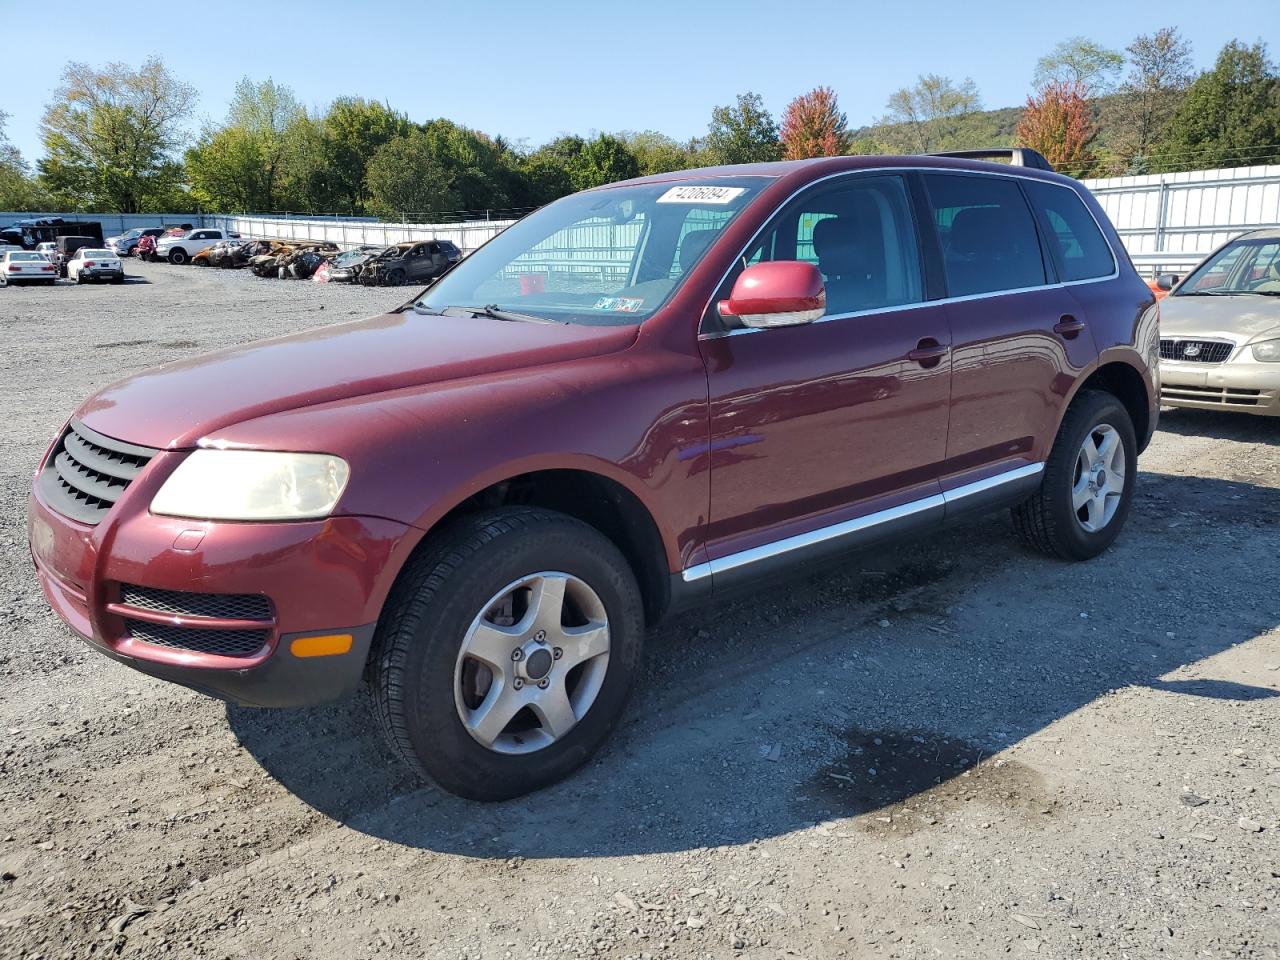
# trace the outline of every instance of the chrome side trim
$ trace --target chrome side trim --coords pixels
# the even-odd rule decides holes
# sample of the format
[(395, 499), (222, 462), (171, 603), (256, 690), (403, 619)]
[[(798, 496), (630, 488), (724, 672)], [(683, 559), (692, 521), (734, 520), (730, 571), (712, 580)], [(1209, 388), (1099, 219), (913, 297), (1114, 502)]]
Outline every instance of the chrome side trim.
[(1013, 483), (1036, 476), (1044, 472), (1044, 463), (1034, 463), (1008, 471), (943, 492), (942, 496), (948, 504)]
[(683, 582), (690, 583), (799, 550), (813, 547), (910, 517), (929, 510), (944, 508), (949, 504), (1013, 483), (1018, 483), (1043, 472), (1044, 463), (1027, 465), (938, 494), (931, 495), (905, 504), (790, 537), (689, 567), (682, 571)]
[[(1070, 191), (1078, 196), (1078, 192), (1067, 185), (1034, 177), (1019, 176), (1013, 173), (952, 168), (885, 166), (833, 173), (805, 184), (776, 206), (775, 210), (737, 255), (713, 289), (712, 297), (702, 311), (699, 321), (700, 326), (715, 297), (715, 293), (737, 266), (738, 262), (773, 222), (779, 211), (802, 193), (814, 186), (839, 177), (856, 178), (864, 174), (924, 172), (1003, 177), (1020, 180), (1031, 180)], [(1113, 271), (1105, 276), (1072, 281), (1061, 281), (1028, 287), (936, 299), (872, 309), (824, 316), (813, 322), (819, 323), (939, 305), (1000, 297), (1021, 293), (1112, 281), (1120, 276), (1120, 262), (1109, 237), (1092, 209), (1082, 202), (1102, 236), (1113, 261)], [(698, 340), (709, 340), (749, 333), (764, 332), (767, 328), (735, 328), (725, 331), (699, 331)], [(1041, 229), (1039, 219), (1035, 219), (1037, 231)]]

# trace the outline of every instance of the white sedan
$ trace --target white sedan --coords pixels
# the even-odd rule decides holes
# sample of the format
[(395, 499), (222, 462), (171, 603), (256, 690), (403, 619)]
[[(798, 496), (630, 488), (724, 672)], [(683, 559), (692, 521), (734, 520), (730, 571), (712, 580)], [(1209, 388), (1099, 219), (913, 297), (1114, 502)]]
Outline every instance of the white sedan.
[(56, 268), (45, 258), (38, 253), (19, 250), (7, 250), (0, 254), (0, 287), (21, 283), (45, 283), (52, 286), (57, 280)]
[(82, 284), (89, 281), (109, 280), (114, 283), (123, 283), (124, 273), (121, 261), (115, 254), (105, 249), (82, 247), (67, 263), (67, 278)]

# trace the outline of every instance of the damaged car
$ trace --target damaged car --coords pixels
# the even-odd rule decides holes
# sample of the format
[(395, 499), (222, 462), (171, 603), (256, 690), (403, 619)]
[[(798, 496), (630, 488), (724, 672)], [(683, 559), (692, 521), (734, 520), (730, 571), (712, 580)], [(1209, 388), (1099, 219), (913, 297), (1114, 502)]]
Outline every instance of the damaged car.
[(357, 282), (366, 265), (388, 248), (375, 245), (363, 245), (357, 248), (345, 251), (320, 267), (312, 277), (319, 282)]
[(426, 283), (436, 279), (463, 258), (461, 252), (452, 242), (439, 240), (405, 242), (387, 248), (365, 265), (359, 276), (359, 282), (365, 285), (398, 286), (410, 283)]

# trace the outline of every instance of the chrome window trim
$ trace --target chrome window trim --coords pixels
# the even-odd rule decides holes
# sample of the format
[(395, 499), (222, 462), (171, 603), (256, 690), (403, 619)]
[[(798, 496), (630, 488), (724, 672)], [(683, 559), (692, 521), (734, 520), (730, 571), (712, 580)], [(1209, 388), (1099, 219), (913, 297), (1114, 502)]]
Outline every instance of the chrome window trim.
[[(719, 289), (746, 253), (772, 224), (778, 212), (804, 192), (821, 183), (843, 177), (855, 178), (868, 173), (894, 173), (905, 175), (913, 172), (1004, 177), (1043, 183), (1078, 194), (1070, 186), (1034, 177), (1020, 176), (1016, 173), (950, 168), (889, 166), (837, 172), (814, 180), (800, 187), (776, 206), (774, 211), (741, 249), (715, 286), (710, 297), (699, 316), (698, 340), (709, 340), (746, 333), (761, 333), (773, 328), (737, 328), (721, 331), (702, 331), (701, 327)], [(930, 300), (823, 316), (812, 323), (848, 319), (918, 308), (992, 298), (1014, 294), (1104, 282), (1116, 279), (1120, 276), (1119, 259), (1107, 233), (1101, 226), (1094, 211), (1081, 200), (1101, 234), (1113, 261), (1113, 271), (1105, 276), (1072, 281), (1060, 281), (1040, 285)], [(1029, 209), (1038, 231), (1040, 225), (1034, 209)], [(1024, 196), (1030, 208), (1031, 199)]]
[(685, 568), (681, 575), (684, 582), (689, 583), (801, 549), (821, 544), (831, 540), (930, 510), (1012, 483), (1038, 475), (1044, 471), (1044, 463), (1033, 463), (1001, 473), (991, 477), (877, 512), (799, 534)]

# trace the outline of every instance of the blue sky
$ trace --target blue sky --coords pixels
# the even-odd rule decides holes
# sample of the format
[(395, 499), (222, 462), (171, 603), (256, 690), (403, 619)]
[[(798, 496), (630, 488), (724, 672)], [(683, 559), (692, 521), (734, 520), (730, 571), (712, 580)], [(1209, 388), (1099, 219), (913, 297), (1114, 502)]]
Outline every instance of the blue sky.
[(1226, 40), (1268, 40), (1278, 56), (1275, 0), (1236, 0), (1225, 17), (1220, 6), (1182, 0), (1055, 3), (995, 2), (800, 3), (783, 0), (720, 2), (527, 2), (358, 3), (311, 0), (300, 5), (182, 2), (180, 13), (165, 4), (110, 3), (82, 16), (21, 0), (0, 0), (6, 82), (0, 92), (0, 109), (10, 113), (8, 136), (30, 162), (40, 156), (39, 119), (66, 60), (139, 62), (154, 53), (201, 92), (192, 131), (205, 119), (220, 120), (237, 79), (270, 77), (293, 88), (304, 104), (322, 106), (341, 94), (386, 100), (418, 122), (442, 115), (465, 125), (535, 146), (562, 132), (658, 129), (681, 139), (704, 133), (712, 108), (749, 89), (760, 93), (776, 115), (794, 95), (821, 84), (833, 86), (854, 128), (876, 119), (891, 92), (927, 72), (974, 79), (988, 107), (1017, 105), (1025, 99), (1036, 59), (1064, 37), (1082, 33), (1107, 46), (1123, 48), (1135, 35), (1173, 24), (1193, 41), (1197, 67), (1206, 67)]

